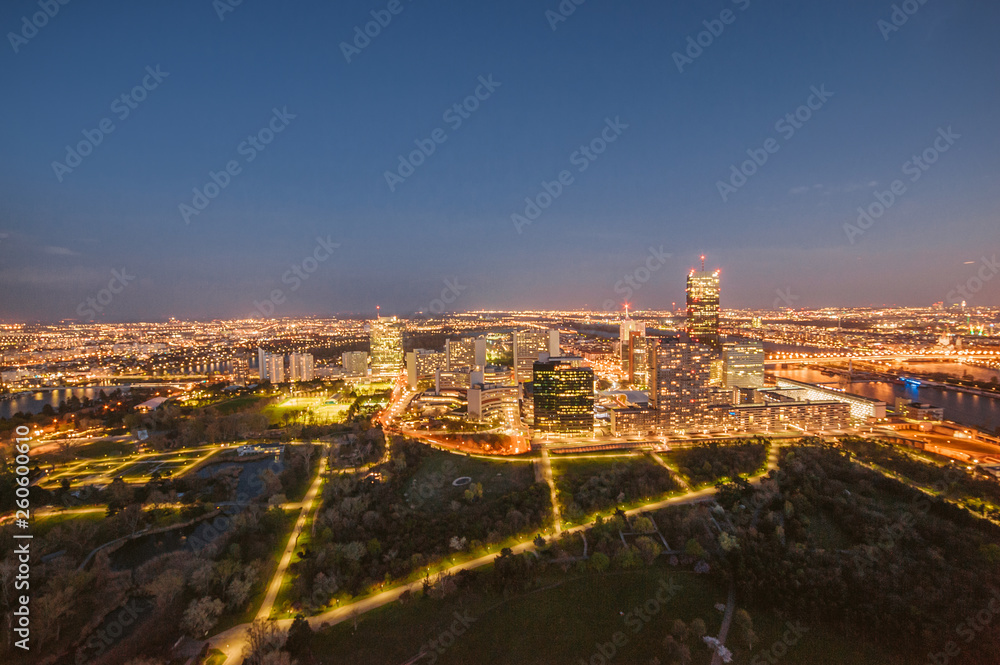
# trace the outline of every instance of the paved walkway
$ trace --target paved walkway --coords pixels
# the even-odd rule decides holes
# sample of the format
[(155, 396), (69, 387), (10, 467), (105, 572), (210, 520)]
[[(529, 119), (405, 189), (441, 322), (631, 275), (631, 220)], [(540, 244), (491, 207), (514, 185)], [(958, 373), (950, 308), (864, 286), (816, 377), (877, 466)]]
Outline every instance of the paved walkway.
[[(418, 580), (326, 611), (307, 619), (312, 628), (318, 628), (323, 624), (334, 625), (396, 601), (407, 591), (412, 593), (422, 589), (423, 580)], [(208, 640), (210, 647), (223, 651), (228, 658), (220, 665), (235, 665), (242, 653), (249, 624), (241, 624), (213, 636)], [(714, 486), (700, 490), (650, 503), (625, 511), (627, 516), (674, 506), (713, 501), (716, 493)], [(454, 574), (462, 570), (469, 570), (492, 564), (498, 554), (494, 552), (453, 566), (442, 572)], [(779, 444), (772, 442), (767, 468), (761, 473), (749, 479), (751, 483), (757, 482), (777, 466)], [(528, 539), (510, 548), (516, 554), (535, 549), (532, 540)], [(592, 528), (593, 522), (561, 530), (561, 533), (576, 533)], [(284, 569), (280, 564), (281, 578), (277, 573), (271, 584), (280, 587)], [(275, 622), (279, 627), (286, 628), (292, 624), (292, 619), (282, 619)], [(290, 545), (301, 529), (297, 524), (297, 530), (289, 540)], [(258, 618), (265, 609), (262, 605)], [(315, 483), (313, 489), (319, 490)]]

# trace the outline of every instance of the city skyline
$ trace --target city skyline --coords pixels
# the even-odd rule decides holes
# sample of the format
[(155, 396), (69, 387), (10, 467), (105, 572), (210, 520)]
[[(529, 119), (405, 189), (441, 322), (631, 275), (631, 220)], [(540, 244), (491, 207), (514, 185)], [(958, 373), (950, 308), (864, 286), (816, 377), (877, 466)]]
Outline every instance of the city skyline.
[[(41, 27), (28, 27), (35, 2), (12, 3), (0, 13), (10, 49), (0, 66), (13, 102), (0, 111), (9, 131), (0, 165), (0, 279), (6, 288), (0, 314), (5, 321), (208, 319), (257, 315), (296, 316), (369, 311), (378, 303), (387, 314), (492, 309), (605, 309), (608, 302), (662, 310), (684, 299), (680, 278), (705, 254), (726, 270), (731, 307), (923, 305), (958, 297), (980, 307), (1000, 305), (996, 288), (978, 288), (961, 298), (958, 288), (999, 271), (992, 251), (1000, 178), (995, 120), (997, 47), (991, 30), (1000, 8), (959, 2), (894, 18), (892, 6), (855, 2), (788, 9), (740, 0), (711, 6), (664, 7), (648, 1), (621, 9), (588, 2), (563, 17), (559, 8), (516, 2), (494, 7), (409, 5), (386, 20), (385, 2), (297, 7), (206, 6), (138, 10), (123, 1), (85, 11), (68, 4)], [(85, 303), (111, 284), (121, 292), (99, 311)]]

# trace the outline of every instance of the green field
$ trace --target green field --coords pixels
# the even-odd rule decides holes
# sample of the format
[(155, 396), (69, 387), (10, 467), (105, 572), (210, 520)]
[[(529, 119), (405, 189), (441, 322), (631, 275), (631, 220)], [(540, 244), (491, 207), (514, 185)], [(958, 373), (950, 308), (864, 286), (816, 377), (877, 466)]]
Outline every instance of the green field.
[(266, 395), (248, 395), (234, 398), (214, 404), (213, 407), (222, 415), (227, 415), (252, 408), (259, 403), (270, 398)]
[[(432, 450), (422, 461), (406, 490), (406, 500), (412, 505), (418, 505), (421, 509), (433, 511), (450, 504), (451, 500), (459, 500), (473, 484), (482, 484), (483, 496), (487, 501), (511, 493), (525, 490), (534, 483), (534, 472), (531, 464), (523, 461), (515, 462), (501, 462), (470, 457), (436, 450)], [(452, 483), (456, 478), (467, 477), (472, 479), (470, 484), (456, 487)]]
[[(689, 623), (696, 618), (704, 619), (709, 634), (718, 633), (722, 614), (713, 605), (726, 600), (726, 590), (705, 577), (663, 566), (643, 570), (576, 577), (554, 575), (542, 589), (508, 598), (481, 591), (465, 591), (441, 600), (417, 597), (404, 604), (399, 603), (359, 616), (356, 629), (350, 620), (317, 633), (312, 648), (322, 664), (353, 662), (368, 665), (397, 665), (408, 662), (434, 639), (451, 645), (433, 654), (440, 665), (572, 665), (595, 662), (590, 660), (619, 631), (625, 638), (624, 644), (608, 662), (643, 665), (657, 658), (667, 662), (662, 643), (676, 618)], [(850, 643), (815, 626), (806, 626), (807, 632), (789, 648), (782, 662), (824, 665), (888, 665), (895, 662), (873, 645)], [(753, 618), (757, 639), (752, 655), (740, 649), (734, 662), (744, 663), (770, 649), (787, 629), (782, 619), (765, 615)], [(645, 623), (629, 612), (653, 599), (664, 580), (671, 580), (680, 588)], [(695, 638), (689, 638), (693, 663), (709, 663), (712, 654)], [(455, 622), (457, 614), (473, 620), (467, 631), (453, 640), (444, 636)], [(729, 641), (735, 643), (737, 631), (731, 628)], [(430, 654), (417, 663), (433, 662)]]

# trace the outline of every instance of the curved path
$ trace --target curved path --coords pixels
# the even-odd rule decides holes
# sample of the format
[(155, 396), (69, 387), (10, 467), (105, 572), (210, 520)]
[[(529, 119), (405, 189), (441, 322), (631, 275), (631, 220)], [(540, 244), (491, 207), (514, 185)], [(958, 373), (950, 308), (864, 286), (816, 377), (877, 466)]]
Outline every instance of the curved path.
[[(306, 619), (313, 628), (319, 628), (322, 624), (333, 625), (394, 602), (406, 592), (415, 592), (422, 589), (423, 580), (417, 580), (324, 612)], [(227, 656), (221, 665), (233, 665), (239, 662), (246, 640), (246, 634), (249, 624), (240, 624), (209, 638), (210, 647), (223, 651)], [(715, 487), (708, 487), (703, 489), (653, 502), (625, 511), (628, 516), (663, 508), (715, 500)], [(492, 553), (458, 564), (441, 572), (454, 574), (460, 571), (478, 568), (493, 563), (498, 553)], [(780, 444), (772, 443), (767, 466), (763, 472), (751, 478), (749, 482), (758, 482), (769, 472), (777, 467), (777, 449)], [(528, 539), (510, 548), (516, 554), (535, 549), (532, 540)], [(593, 526), (593, 522), (564, 529), (562, 533), (575, 533), (587, 530)], [(291, 625), (292, 619), (283, 619), (275, 622), (284, 629)], [(281, 580), (277, 573), (270, 585), (280, 588)]]

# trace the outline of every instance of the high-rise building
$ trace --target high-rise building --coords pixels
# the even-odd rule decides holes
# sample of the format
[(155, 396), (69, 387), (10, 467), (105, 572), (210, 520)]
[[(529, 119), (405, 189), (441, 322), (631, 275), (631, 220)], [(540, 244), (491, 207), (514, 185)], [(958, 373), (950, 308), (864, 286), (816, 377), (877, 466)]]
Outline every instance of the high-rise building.
[(686, 339), (666, 339), (661, 341), (650, 338), (647, 342), (647, 351), (650, 368), (650, 406), (658, 411), (660, 427), (667, 430), (692, 430), (711, 424), (713, 418), (709, 408), (716, 391), (710, 386), (711, 364), (714, 356), (710, 348)]
[(482, 370), (486, 364), (487, 341), (485, 337), (471, 338), (472, 337), (455, 340), (447, 339), (445, 346), (445, 353), (447, 357), (447, 369), (454, 370), (463, 367), (469, 367), (475, 370)]
[(266, 354), (265, 358), (267, 379), (273, 384), (283, 383), (286, 381), (285, 372), (285, 357), (281, 354)]
[(720, 300), (720, 271), (709, 272), (704, 269), (704, 257), (702, 257), (702, 271), (691, 270), (687, 279), (687, 331), (692, 340), (710, 347), (717, 348), (719, 344)]
[(353, 377), (366, 376), (368, 369), (368, 353), (361, 351), (350, 351), (342, 353), (342, 364), (345, 375)]
[(267, 380), (268, 376), (267, 371), (267, 357), (269, 354), (262, 348), (257, 348), (258, 366), (258, 374), (261, 381)]
[(633, 388), (638, 389), (644, 389), (648, 387), (649, 373), (649, 367), (647, 357), (647, 351), (645, 342), (644, 329), (641, 331), (635, 330), (631, 332), (628, 348), (628, 353), (627, 357), (628, 363), (628, 379)]
[(513, 336), (513, 360), (515, 375), (515, 381), (519, 383), (531, 382), (533, 378), (533, 365), (540, 357), (544, 353), (551, 357), (558, 357), (560, 353), (559, 330), (532, 330), (530, 331), (514, 331)]
[(758, 340), (747, 339), (723, 343), (722, 351), (723, 371), (723, 385), (727, 388), (762, 388), (764, 384), (764, 366), (765, 356), (762, 342)]
[(628, 378), (629, 382), (635, 384), (635, 373), (637, 369), (643, 374), (644, 361), (641, 366), (636, 366), (636, 344), (644, 348), (645, 344), (642, 340), (646, 338), (646, 326), (644, 322), (628, 318), (628, 305), (625, 305), (625, 317), (618, 327), (618, 341), (621, 348), (622, 371)]
[(426, 349), (414, 349), (406, 354), (406, 364), (408, 384), (409, 388), (416, 388), (420, 379), (435, 376), (435, 371), (446, 367), (446, 356), (443, 352)]
[(585, 366), (582, 357), (549, 357), (545, 354), (533, 364), (533, 411), (535, 429), (546, 432), (592, 434), (594, 430), (594, 374), (591, 368)]
[(290, 382), (307, 381), (311, 381), (315, 378), (314, 359), (312, 355), (307, 353), (293, 353), (289, 355), (288, 372), (288, 378)]
[(520, 388), (515, 385), (473, 384), (467, 393), (469, 417), (483, 422), (488, 421), (499, 422), (510, 428), (516, 428), (519, 424), (519, 408)]
[(370, 340), (372, 379), (393, 380), (399, 375), (403, 368), (404, 363), (403, 348), (403, 323), (396, 317), (378, 318), (370, 323)]

